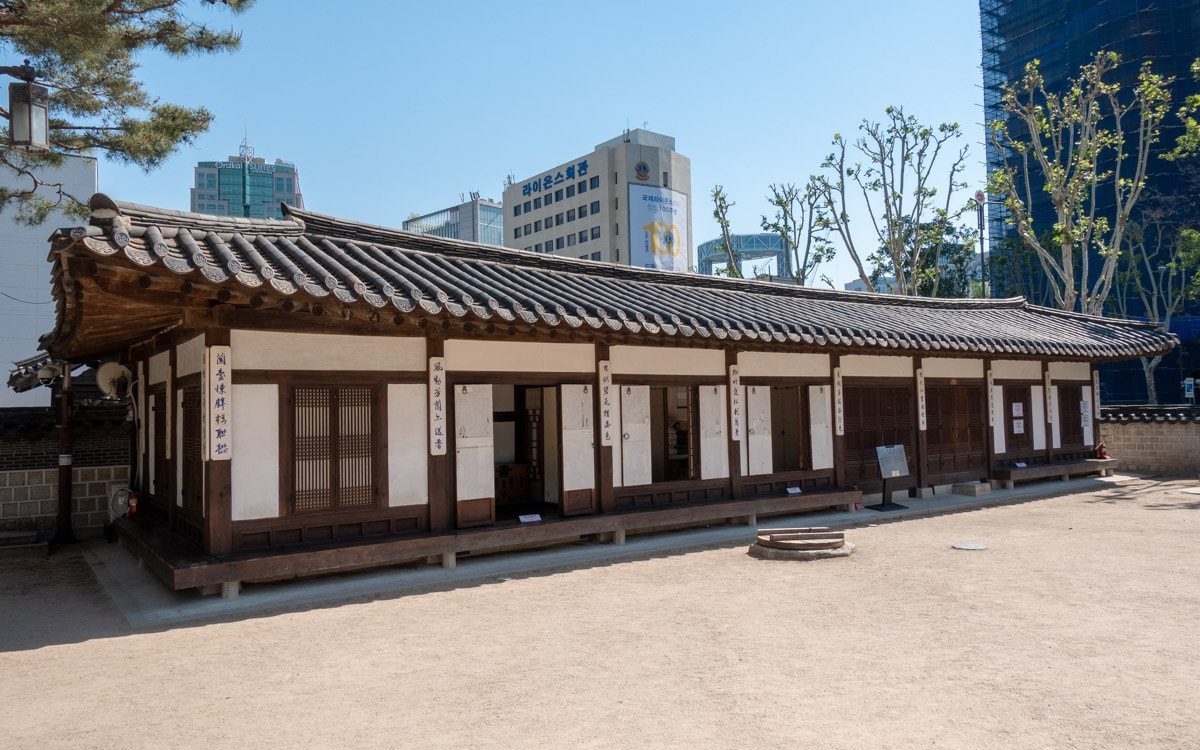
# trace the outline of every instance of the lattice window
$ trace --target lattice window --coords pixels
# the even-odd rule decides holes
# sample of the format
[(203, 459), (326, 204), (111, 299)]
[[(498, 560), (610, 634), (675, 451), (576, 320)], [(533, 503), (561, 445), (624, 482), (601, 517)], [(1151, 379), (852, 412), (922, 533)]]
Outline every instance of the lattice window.
[(182, 426), (182, 439), (181, 454), (183, 478), (182, 487), (182, 504), (185, 509), (201, 512), (203, 508), (203, 460), (202, 391), (199, 384), (182, 388)]
[(1062, 447), (1084, 445), (1081, 415), (1082, 389), (1080, 385), (1060, 385), (1058, 387), (1058, 407), (1060, 419), (1060, 438)]
[(298, 513), (374, 507), (377, 503), (376, 465), (374, 424), (377, 398), (373, 386), (296, 386), (292, 392), (293, 440), (293, 510)]
[(168, 427), (167, 410), (167, 399), (165, 390), (160, 390), (151, 393), (151, 407), (153, 423), (153, 444), (152, 448), (154, 465), (153, 494), (158, 500), (167, 501), (170, 485), (169, 480), (170, 468), (167, 456)]

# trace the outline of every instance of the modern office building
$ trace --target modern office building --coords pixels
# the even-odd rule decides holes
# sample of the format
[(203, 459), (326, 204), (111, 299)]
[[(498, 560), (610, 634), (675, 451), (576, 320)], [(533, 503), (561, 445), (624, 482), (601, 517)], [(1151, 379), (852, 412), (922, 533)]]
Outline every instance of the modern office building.
[(253, 147), (243, 140), (238, 156), (231, 156), (225, 161), (200, 161), (195, 168), (195, 183), (191, 190), (191, 211), (199, 213), (249, 218), (283, 219), (280, 203), (303, 209), (298, 170), (293, 163), (278, 159), (269, 165), (264, 158), (255, 157)]
[(428, 234), (446, 238), (499, 246), (504, 246), (503, 217), (503, 206), (490, 199), (481, 199), (478, 193), (471, 193), (470, 199), (455, 206), (403, 221), (403, 230)]
[[(731, 234), (730, 239), (734, 252), (740, 263), (740, 269), (744, 278), (754, 278), (765, 275), (774, 276), (782, 273), (786, 265), (781, 237), (777, 234), (766, 232), (753, 234)], [(728, 255), (724, 248), (722, 238), (718, 238), (699, 244), (696, 249), (697, 265), (698, 272), (705, 275), (724, 272), (729, 266)]]
[[(10, 208), (0, 215), (0, 316), (4, 323), (0, 336), (0, 364), (4, 369), (0, 384), (7, 380), (12, 364), (39, 354), (39, 338), (53, 329), (55, 316), (51, 295), (51, 277), (46, 265), (46, 237), (56, 229), (76, 223), (77, 219), (55, 210), (42, 224), (31, 226), (15, 220), (15, 209)], [(64, 155), (63, 163), (57, 167), (38, 167), (37, 172), (44, 185), (36, 191), (51, 200), (57, 199), (57, 187), (50, 187), (60, 183), (66, 193), (85, 203), (98, 188), (97, 160), (92, 157)], [(27, 406), (47, 406), (50, 402), (50, 391), (41, 387), (20, 394), (0, 385), (0, 407)], [(11, 189), (30, 189), (30, 181), (9, 169), (0, 169), (0, 186)]]
[(675, 151), (675, 138), (636, 128), (599, 145), (591, 152), (519, 181), (510, 178), (503, 197), (505, 214), (505, 247), (620, 264), (679, 271), (691, 270), (690, 159)]
[[(1149, 60), (1155, 73), (1176, 79), (1172, 87), (1172, 108), (1199, 89), (1190, 69), (1193, 62), (1200, 54), (1200, 0), (980, 0), (985, 118), (989, 122), (1004, 118), (1000, 108), (1003, 85), (1020, 79), (1028, 62), (1038, 59), (1048, 92), (1064, 93), (1071, 78), (1101, 50), (1117, 52), (1123, 61), (1111, 79), (1120, 83), (1124, 92), (1134, 86), (1142, 63)], [(1158, 158), (1158, 154), (1171, 149), (1181, 128), (1172, 114), (1164, 123), (1164, 134), (1151, 153), (1142, 207), (1155, 195), (1164, 196), (1173, 206), (1184, 203), (1170, 198), (1195, 194), (1194, 184), (1180, 169), (1181, 165)], [(1022, 294), (1037, 304), (1054, 305), (1036, 265), (1017, 261), (1008, 272), (989, 280), (993, 296)], [(1185, 372), (1188, 348), (1197, 349), (1196, 340), (1187, 338), (1187, 315), (1195, 315), (1195, 302), (1187, 302), (1183, 315), (1175, 318), (1184, 346), (1159, 367), (1159, 395), (1169, 400), (1181, 391), (1178, 381)], [(1100, 368), (1104, 395), (1111, 400), (1136, 400), (1146, 392), (1139, 363), (1127, 362), (1122, 373), (1107, 365)], [(988, 203), (989, 250), (1000, 264), (1013, 257), (1009, 249), (1018, 236), (998, 196), (991, 196)], [(1040, 174), (1030, 173), (1035, 199), (1032, 208), (1035, 226), (1050, 227), (1054, 222), (1049, 196), (1038, 189)], [(992, 143), (987, 143), (987, 166), (990, 173), (1003, 167), (1003, 155)], [(1112, 198), (1104, 192), (1096, 204), (1098, 217), (1113, 215)], [(1130, 307), (1134, 315), (1141, 307), (1140, 299), (1132, 299)]]

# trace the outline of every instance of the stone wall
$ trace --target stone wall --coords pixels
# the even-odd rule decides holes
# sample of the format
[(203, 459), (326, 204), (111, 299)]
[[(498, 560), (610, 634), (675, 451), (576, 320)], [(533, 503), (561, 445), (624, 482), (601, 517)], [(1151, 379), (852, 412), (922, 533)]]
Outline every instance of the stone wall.
[[(36, 530), (41, 538), (52, 536), (56, 527), (58, 488), (58, 468), (43, 470), (0, 471), (0, 531)], [(128, 466), (112, 466), (108, 467), (74, 467), (72, 471), (72, 526), (77, 539), (100, 537), (108, 520), (109, 500), (114, 490), (128, 485)]]
[(1100, 424), (1100, 434), (1111, 456), (1119, 460), (1120, 470), (1133, 472), (1159, 474), (1188, 478), (1200, 478), (1200, 409), (1181, 407), (1124, 407), (1105, 407)]
[[(0, 531), (37, 531), (42, 540), (51, 537), (56, 527), (58, 487), (58, 441), (55, 414), (50, 408), (14, 408), (0, 410)], [(114, 489), (129, 485), (130, 429), (125, 407), (103, 404), (78, 407), (72, 419), (72, 470), (73, 530), (78, 538), (100, 537), (108, 520), (109, 499)]]

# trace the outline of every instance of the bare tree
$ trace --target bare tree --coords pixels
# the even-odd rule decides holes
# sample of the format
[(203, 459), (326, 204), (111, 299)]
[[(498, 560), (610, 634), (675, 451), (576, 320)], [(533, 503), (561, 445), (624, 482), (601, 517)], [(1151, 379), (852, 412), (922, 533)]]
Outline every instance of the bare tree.
[[(956, 178), (965, 168), (968, 146), (952, 151), (962, 134), (957, 123), (944, 123), (934, 127), (924, 126), (913, 117), (905, 115), (902, 107), (887, 107), (883, 123), (864, 120), (859, 128), (863, 135), (851, 145), (838, 133), (833, 138), (834, 151), (822, 162), (823, 173), (814, 176), (812, 184), (819, 198), (817, 226), (836, 235), (851, 257), (863, 282), (870, 287), (872, 274), (864, 264), (877, 249), (882, 248), (885, 267), (879, 270), (895, 276), (897, 294), (916, 294), (919, 285), (912, 283), (911, 270), (925, 267), (921, 254), (932, 252), (939, 257), (947, 228), (966, 208), (954, 204), (954, 193), (966, 185)], [(868, 249), (860, 249), (851, 230), (849, 205), (854, 194), (864, 198), (876, 242)], [(949, 167), (943, 172), (938, 163), (945, 149), (948, 153)]]
[(732, 244), (729, 228), (730, 224), (727, 214), (729, 209), (736, 203), (729, 201), (721, 185), (715, 185), (711, 194), (714, 204), (713, 214), (721, 230), (722, 236), (721, 242), (728, 259), (727, 274), (734, 278), (743, 278), (740, 267), (740, 261)]
[[(991, 173), (989, 191), (1003, 196), (1018, 233), (1025, 244), (1034, 250), (1060, 309), (1102, 315), (1112, 287), (1131, 214), (1142, 193), (1151, 149), (1159, 138), (1162, 120), (1169, 108), (1169, 80), (1152, 73), (1148, 62), (1142, 66), (1136, 86), (1123, 98), (1120, 85), (1106, 79), (1119, 63), (1118, 55), (1103, 51), (1072, 80), (1065, 94), (1047, 90), (1037, 59), (1026, 66), (1024, 77), (1004, 90), (1001, 107), (1011, 120), (991, 123), (993, 141), (1004, 158), (1004, 168)], [(1053, 226), (1037, 227), (1031, 209), (1037, 190), (1048, 194), (1055, 213)], [(1113, 210), (1100, 216), (1099, 206), (1111, 199)], [(1093, 250), (1100, 266), (1094, 274), (1091, 266)], [(1037, 184), (1032, 176), (1036, 168), (1044, 182)], [(1048, 231), (1053, 242), (1044, 242), (1041, 234)]]
[(771, 219), (763, 215), (761, 222), (763, 230), (775, 233), (780, 237), (784, 258), (783, 274), (796, 280), (799, 285), (807, 286), (815, 279), (817, 270), (822, 263), (832, 259), (836, 250), (828, 239), (827, 234), (818, 224), (818, 209), (820, 194), (811, 180), (802, 192), (795, 184), (770, 184), (768, 200), (775, 210), (775, 216)]

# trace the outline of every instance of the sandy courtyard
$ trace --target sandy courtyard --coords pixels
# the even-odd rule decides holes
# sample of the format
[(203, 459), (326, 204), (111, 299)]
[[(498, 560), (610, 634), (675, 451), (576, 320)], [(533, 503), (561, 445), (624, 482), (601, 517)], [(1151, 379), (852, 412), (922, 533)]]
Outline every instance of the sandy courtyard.
[[(1133, 480), (1106, 490), (849, 530), (857, 549), (850, 558), (805, 563), (764, 561), (748, 556), (743, 546), (653, 556), (635, 561), (495, 580), (479, 585), (159, 631), (138, 631), (128, 626), (78, 554), (45, 561), (0, 561), (0, 746), (17, 748), (458, 747), (1186, 748), (1200, 746), (1200, 496), (1185, 492), (1197, 483)], [(959, 541), (986, 544), (985, 551), (953, 550)]]

